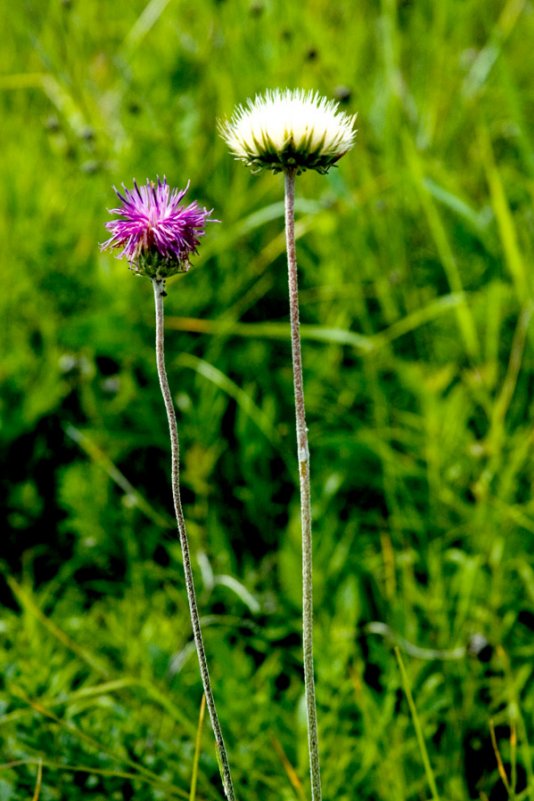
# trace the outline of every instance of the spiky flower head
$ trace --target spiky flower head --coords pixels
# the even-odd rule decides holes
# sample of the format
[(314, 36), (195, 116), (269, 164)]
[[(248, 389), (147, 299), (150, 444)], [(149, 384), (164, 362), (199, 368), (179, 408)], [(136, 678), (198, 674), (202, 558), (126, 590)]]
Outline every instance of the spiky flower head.
[(350, 116), (339, 110), (338, 104), (312, 91), (275, 89), (267, 91), (242, 105), (238, 106), (230, 120), (220, 124), (219, 131), (232, 153), (255, 171), (267, 168), (275, 172), (294, 171), (298, 174), (310, 168), (324, 174), (353, 146), (356, 134), (354, 127), (356, 116)]
[(136, 273), (151, 278), (164, 279), (179, 272), (187, 272), (190, 267), (189, 255), (196, 252), (200, 239), (204, 234), (205, 223), (215, 221), (209, 219), (212, 212), (200, 207), (195, 201), (186, 206), (180, 204), (188, 189), (189, 181), (184, 190), (170, 189), (165, 178), (156, 182), (147, 179), (146, 185), (139, 186), (134, 179), (134, 190), (129, 190), (123, 185), (122, 193), (113, 187), (122, 204), (119, 208), (111, 209), (109, 213), (118, 215), (122, 218), (105, 223), (112, 236), (100, 246), (102, 250), (122, 249), (117, 258), (126, 257), (131, 269)]

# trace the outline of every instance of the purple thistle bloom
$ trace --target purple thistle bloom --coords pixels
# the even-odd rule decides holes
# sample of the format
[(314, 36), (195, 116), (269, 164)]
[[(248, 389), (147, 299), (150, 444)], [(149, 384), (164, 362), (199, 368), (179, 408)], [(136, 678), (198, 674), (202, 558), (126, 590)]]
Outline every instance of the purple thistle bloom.
[(216, 221), (208, 219), (212, 212), (200, 207), (195, 200), (186, 207), (179, 204), (189, 188), (189, 181), (185, 189), (171, 191), (166, 181), (158, 178), (157, 184), (147, 179), (146, 185), (139, 187), (134, 179), (134, 190), (129, 190), (123, 185), (123, 194), (113, 187), (122, 204), (119, 208), (110, 210), (111, 214), (120, 215), (122, 219), (110, 221), (105, 226), (113, 235), (101, 245), (101, 250), (122, 249), (117, 258), (126, 257), (133, 271), (151, 278), (163, 279), (178, 272), (188, 272), (190, 265), (188, 256), (196, 251), (206, 223)]

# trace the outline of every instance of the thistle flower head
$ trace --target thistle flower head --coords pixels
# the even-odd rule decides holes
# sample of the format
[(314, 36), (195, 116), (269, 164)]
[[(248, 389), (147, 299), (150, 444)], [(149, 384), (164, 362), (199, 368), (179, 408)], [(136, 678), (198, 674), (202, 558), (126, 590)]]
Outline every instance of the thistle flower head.
[(337, 103), (320, 96), (316, 91), (286, 90), (270, 90), (237, 107), (231, 119), (219, 125), (220, 133), (234, 155), (256, 171), (266, 168), (276, 172), (292, 170), (298, 174), (310, 168), (324, 174), (353, 146), (356, 134), (354, 127), (356, 116), (350, 116), (339, 110)]
[(165, 178), (155, 183), (147, 179), (146, 185), (140, 186), (134, 181), (134, 187), (132, 191), (123, 186), (122, 193), (114, 189), (122, 204), (119, 208), (111, 209), (109, 213), (118, 215), (122, 218), (105, 223), (112, 236), (100, 246), (102, 250), (122, 249), (117, 258), (126, 257), (131, 269), (138, 274), (154, 278), (162, 279), (180, 272), (187, 272), (190, 267), (189, 256), (196, 251), (206, 223), (213, 221), (209, 219), (212, 212), (198, 206), (196, 200), (185, 207), (180, 204), (189, 187), (189, 182), (183, 190), (170, 190)]

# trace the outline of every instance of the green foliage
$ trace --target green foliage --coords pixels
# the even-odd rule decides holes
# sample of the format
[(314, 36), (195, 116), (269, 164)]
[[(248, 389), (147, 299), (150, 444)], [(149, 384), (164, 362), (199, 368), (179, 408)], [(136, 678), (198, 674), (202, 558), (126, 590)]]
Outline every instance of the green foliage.
[[(240, 101), (271, 86), (314, 88), (358, 114), (358, 144), (327, 177), (307, 173), (297, 181), (297, 233), (314, 515), (317, 691), (325, 801), (447, 799), (533, 799), (534, 514), (531, 388), (534, 384), (533, 291), (533, 96), (531, 64), (534, 18), (526, 0), (283, 3), (278, 0), (107, 2), (100, 0), (27, 0), (6, 14), (0, 81), (3, 138), (0, 165), (0, 310), (2, 571), (0, 637), (0, 799), (189, 799), (201, 698), (170, 498), (167, 429), (154, 365), (151, 285), (99, 250), (115, 185), (162, 175), (213, 211), (222, 224), (210, 226), (191, 273), (170, 282), (166, 304), (168, 368), (181, 428), (183, 492), (215, 692), (240, 801), (307, 799), (307, 765), (300, 644), (300, 555), (281, 178), (251, 174), (228, 155), (215, 127)], [(204, 722), (195, 794), (199, 801), (222, 798), (211, 732)], [(407, 676), (400, 672), (393, 648), (399, 647)]]

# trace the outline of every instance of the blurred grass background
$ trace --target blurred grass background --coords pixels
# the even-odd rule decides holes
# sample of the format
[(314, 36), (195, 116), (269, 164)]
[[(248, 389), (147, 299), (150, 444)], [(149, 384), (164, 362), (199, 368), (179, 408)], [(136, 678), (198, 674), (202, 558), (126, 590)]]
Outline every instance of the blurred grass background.
[[(533, 294), (534, 94), (532, 79), (534, 8), (528, 0), (349, 0), (284, 3), (279, 0), (129, 0), (23, 0), (4, 15), (0, 81), (1, 124), (0, 191), (1, 480), (0, 799), (222, 799), (211, 733), (205, 722), (199, 754), (194, 750), (202, 698), (170, 505), (168, 434), (154, 366), (152, 288), (98, 248), (114, 197), (111, 186), (166, 175), (170, 185), (184, 186), (222, 222), (209, 228), (192, 273), (171, 283), (166, 305), (168, 368), (180, 419), (184, 496), (211, 671), (240, 801), (308, 799), (300, 639), (300, 554), (281, 177), (251, 174), (231, 158), (216, 133), (216, 120), (266, 86), (315, 88), (358, 116), (358, 145), (327, 178), (308, 173), (298, 180), (297, 224), (315, 535), (316, 669), (325, 800), (533, 799), (534, 514), (532, 390), (534, 386)], [(416, 709), (410, 711), (394, 647), (399, 648)], [(199, 784), (190, 793), (195, 762)]]

